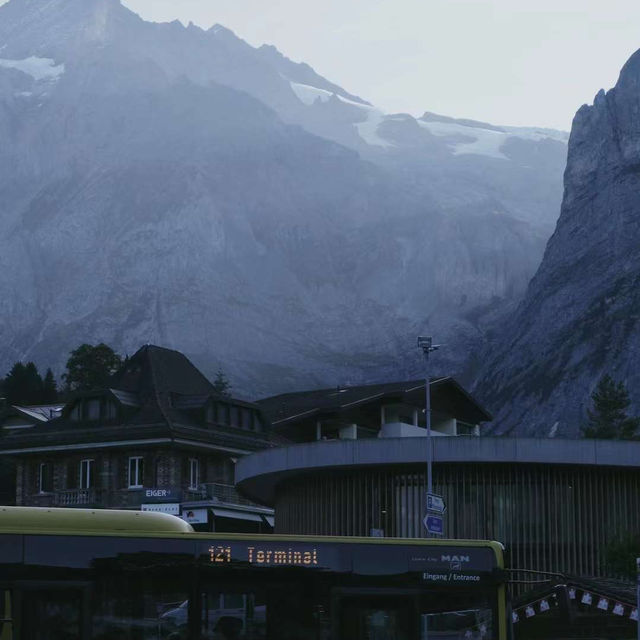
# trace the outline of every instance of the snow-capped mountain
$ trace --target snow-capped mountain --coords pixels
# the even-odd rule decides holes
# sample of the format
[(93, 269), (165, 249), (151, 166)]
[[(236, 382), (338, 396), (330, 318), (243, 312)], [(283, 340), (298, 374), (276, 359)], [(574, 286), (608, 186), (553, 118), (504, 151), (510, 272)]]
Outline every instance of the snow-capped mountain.
[(205, 31), (192, 25), (146, 23), (115, 0), (11, 0), (0, 8), (0, 141), (0, 369), (23, 357), (61, 368), (68, 351), (83, 341), (105, 341), (126, 353), (149, 341), (184, 350), (209, 373), (222, 364), (239, 391), (263, 393), (312, 385), (415, 375), (420, 366), (414, 343), (417, 334), (428, 330), (450, 343), (441, 366), (452, 374), (482, 336), (483, 317), (519, 296), (538, 263), (555, 217), (566, 145), (562, 133), (499, 127), (426, 114), (421, 118), (387, 113), (321, 77), (310, 67), (290, 61), (272, 47), (253, 48), (220, 25)]

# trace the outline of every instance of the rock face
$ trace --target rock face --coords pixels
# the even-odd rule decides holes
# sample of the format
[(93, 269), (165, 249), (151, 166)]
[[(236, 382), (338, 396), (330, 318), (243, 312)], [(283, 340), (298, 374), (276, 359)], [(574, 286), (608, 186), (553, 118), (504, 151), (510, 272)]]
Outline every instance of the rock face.
[(0, 373), (18, 359), (30, 359), (61, 372), (69, 350), (84, 342), (105, 341), (121, 352), (133, 353), (141, 344), (154, 343), (184, 351), (208, 374), (223, 366), (236, 391), (256, 395), (312, 386), (416, 376), (421, 364), (414, 341), (418, 333), (430, 332), (449, 344), (440, 367), (453, 374), (482, 337), (483, 317), (520, 296), (538, 264), (554, 219), (566, 146), (563, 133), (499, 127), (427, 114), (422, 119), (386, 114), (318, 75), (307, 65), (293, 63), (271, 47), (254, 49), (226, 29), (146, 23), (115, 0), (10, 0), (0, 13)]
[(484, 362), (477, 373), (476, 393), (497, 413), (495, 424), (498, 431), (547, 436), (552, 428), (565, 435), (579, 435), (593, 389), (601, 376), (607, 373), (626, 383), (636, 412), (640, 411), (640, 52), (636, 52), (623, 68), (615, 88), (597, 93), (593, 106), (583, 106), (575, 116), (570, 138), (563, 205), (557, 227), (547, 246), (542, 263), (517, 311), (497, 329), (495, 341), (479, 359)]

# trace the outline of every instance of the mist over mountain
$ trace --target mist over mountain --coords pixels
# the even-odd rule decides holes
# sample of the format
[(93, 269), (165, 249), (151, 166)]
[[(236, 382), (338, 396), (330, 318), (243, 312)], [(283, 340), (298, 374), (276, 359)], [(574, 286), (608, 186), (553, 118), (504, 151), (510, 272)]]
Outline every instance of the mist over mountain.
[(415, 375), (421, 368), (414, 337), (428, 331), (449, 344), (436, 366), (449, 375), (461, 369), (470, 349), (483, 341), (486, 318), (518, 299), (538, 265), (557, 214), (567, 137), (562, 132), (503, 127), (427, 114), (420, 118), (384, 112), (268, 46), (253, 48), (219, 24), (206, 31), (192, 25), (147, 23), (115, 0), (11, 0), (0, 8), (0, 141), (0, 368), (25, 357), (61, 370), (69, 351), (82, 342), (106, 341), (119, 351), (132, 353), (140, 344), (151, 342), (183, 350), (209, 374), (222, 365), (239, 391), (254, 395), (330, 383), (362, 382)]
[(615, 88), (597, 93), (593, 106), (581, 106), (574, 119), (570, 138), (563, 205), (557, 227), (547, 246), (543, 260), (517, 311), (496, 328), (496, 337), (478, 360), (482, 363), (477, 372), (477, 392), (497, 413), (495, 424), (499, 432), (546, 436), (552, 429), (560, 435), (578, 436), (591, 402), (591, 394), (605, 373), (626, 384), (632, 403), (631, 414), (640, 412), (640, 52), (636, 52), (623, 68)]

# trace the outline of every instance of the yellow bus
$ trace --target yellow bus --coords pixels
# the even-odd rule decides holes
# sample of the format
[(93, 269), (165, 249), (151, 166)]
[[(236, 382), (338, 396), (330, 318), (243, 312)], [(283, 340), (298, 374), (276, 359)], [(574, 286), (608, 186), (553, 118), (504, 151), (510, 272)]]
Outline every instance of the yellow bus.
[(158, 513), (126, 511), (0, 507), (0, 640), (462, 640), (506, 640), (510, 637), (502, 545), (497, 542), (198, 533), (177, 517)]

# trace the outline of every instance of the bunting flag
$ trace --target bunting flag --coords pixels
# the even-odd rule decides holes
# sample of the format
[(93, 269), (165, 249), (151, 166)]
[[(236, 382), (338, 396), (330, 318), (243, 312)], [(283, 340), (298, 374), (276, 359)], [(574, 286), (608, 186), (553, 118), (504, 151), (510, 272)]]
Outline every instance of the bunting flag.
[[(618, 616), (624, 616), (628, 614), (631, 620), (638, 621), (639, 616), (637, 608), (628, 603), (627, 604), (613, 600), (610, 597), (584, 590), (579, 587), (571, 586), (567, 588), (568, 599), (578, 601), (583, 605), (592, 606), (594, 603), (600, 611), (613, 613)], [(553, 607), (558, 605), (556, 594), (552, 594), (544, 598), (540, 598), (520, 607), (512, 611), (512, 620), (514, 624), (520, 622), (523, 615), (528, 619), (539, 613), (549, 612)]]

